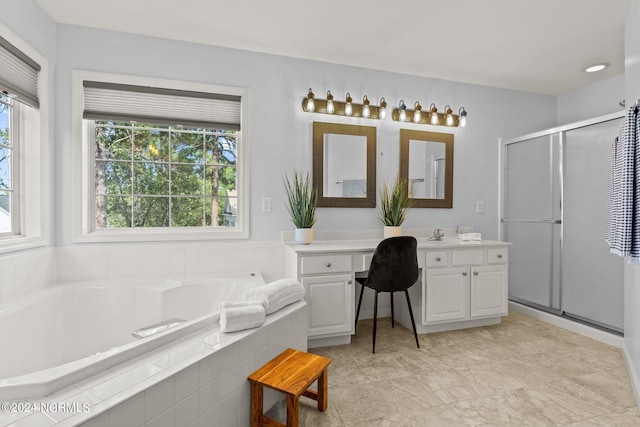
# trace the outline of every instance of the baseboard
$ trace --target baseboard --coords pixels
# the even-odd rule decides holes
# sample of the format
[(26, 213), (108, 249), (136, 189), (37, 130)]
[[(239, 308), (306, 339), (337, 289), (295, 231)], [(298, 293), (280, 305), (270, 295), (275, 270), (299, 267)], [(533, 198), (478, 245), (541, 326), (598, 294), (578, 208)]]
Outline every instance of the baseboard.
[(632, 359), (629, 353), (627, 345), (623, 341), (622, 349), (626, 367), (628, 372), (631, 383), (636, 401), (637, 406), (640, 408), (640, 383), (637, 372), (633, 364), (631, 363)]
[(623, 347), (624, 341), (623, 337), (568, 319), (561, 317), (511, 301), (509, 301), (509, 309), (549, 323), (562, 328), (619, 348)]

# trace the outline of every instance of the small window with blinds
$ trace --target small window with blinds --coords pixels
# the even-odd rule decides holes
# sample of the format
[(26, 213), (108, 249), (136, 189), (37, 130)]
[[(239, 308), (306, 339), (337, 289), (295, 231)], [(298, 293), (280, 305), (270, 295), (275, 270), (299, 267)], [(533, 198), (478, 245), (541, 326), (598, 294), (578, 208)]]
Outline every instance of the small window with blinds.
[(243, 167), (239, 159), (241, 147), (241, 96), (230, 94), (193, 91), (85, 80), (82, 84), (84, 97), (83, 118), (88, 124), (92, 148), (94, 230), (133, 229), (174, 229), (205, 228), (211, 230), (233, 230), (240, 228), (239, 216), (243, 215), (239, 170)]

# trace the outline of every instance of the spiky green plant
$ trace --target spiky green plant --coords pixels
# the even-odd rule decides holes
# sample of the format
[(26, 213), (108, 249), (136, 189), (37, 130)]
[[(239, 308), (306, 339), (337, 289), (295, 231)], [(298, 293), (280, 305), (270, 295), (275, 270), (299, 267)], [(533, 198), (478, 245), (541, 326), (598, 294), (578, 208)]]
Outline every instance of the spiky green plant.
[(406, 218), (407, 213), (412, 204), (412, 200), (409, 195), (407, 181), (397, 177), (391, 187), (385, 182), (381, 188), (380, 197), (380, 218), (384, 225), (389, 226), (400, 226)]
[(289, 175), (282, 177), (287, 195), (288, 203), (287, 207), (289, 212), (292, 223), (298, 228), (310, 228), (315, 224), (317, 217), (317, 189), (312, 186), (311, 180), (308, 171), (306, 174), (293, 170), (291, 178)]

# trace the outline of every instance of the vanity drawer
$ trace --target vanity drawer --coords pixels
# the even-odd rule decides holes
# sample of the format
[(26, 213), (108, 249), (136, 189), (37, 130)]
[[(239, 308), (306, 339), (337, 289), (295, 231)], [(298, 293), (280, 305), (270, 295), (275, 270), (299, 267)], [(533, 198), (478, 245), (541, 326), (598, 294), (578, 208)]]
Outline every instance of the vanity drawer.
[(488, 250), (488, 257), (487, 262), (490, 264), (502, 264), (507, 263), (508, 259), (508, 248), (492, 248)]
[(304, 275), (309, 274), (335, 273), (340, 272), (350, 272), (352, 269), (352, 255), (330, 255), (328, 256), (304, 256), (301, 260), (300, 273)]
[(427, 267), (431, 267), (446, 266), (448, 265), (449, 251), (428, 251), (426, 254), (426, 263)]
[(452, 250), (452, 265), (455, 266), (475, 264), (483, 264), (483, 249), (474, 249), (472, 250)]

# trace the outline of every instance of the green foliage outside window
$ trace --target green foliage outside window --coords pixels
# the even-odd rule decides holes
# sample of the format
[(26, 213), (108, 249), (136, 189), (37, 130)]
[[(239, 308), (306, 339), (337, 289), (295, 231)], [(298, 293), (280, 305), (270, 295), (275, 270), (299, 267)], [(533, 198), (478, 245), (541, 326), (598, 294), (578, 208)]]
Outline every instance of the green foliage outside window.
[(234, 227), (237, 202), (236, 181), (237, 134), (233, 131), (219, 131), (211, 129), (181, 128), (143, 124), (108, 122), (96, 122), (95, 183), (96, 205), (96, 228), (148, 227), (195, 227), (218, 226)]

